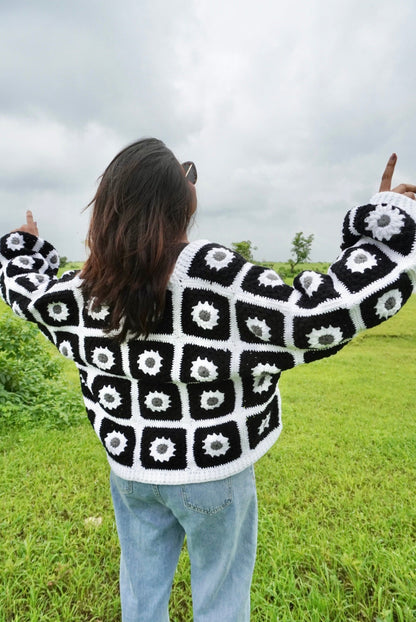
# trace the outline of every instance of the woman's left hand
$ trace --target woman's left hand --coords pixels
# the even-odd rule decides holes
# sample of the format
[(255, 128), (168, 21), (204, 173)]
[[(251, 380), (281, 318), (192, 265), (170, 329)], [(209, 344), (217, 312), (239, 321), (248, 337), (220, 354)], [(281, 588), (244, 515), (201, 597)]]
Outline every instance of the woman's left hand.
[(38, 237), (39, 235), (37, 224), (38, 223), (34, 221), (32, 213), (30, 210), (27, 210), (26, 215), (26, 224), (23, 225), (17, 229), (13, 230), (16, 231), (21, 231), (29, 233)]

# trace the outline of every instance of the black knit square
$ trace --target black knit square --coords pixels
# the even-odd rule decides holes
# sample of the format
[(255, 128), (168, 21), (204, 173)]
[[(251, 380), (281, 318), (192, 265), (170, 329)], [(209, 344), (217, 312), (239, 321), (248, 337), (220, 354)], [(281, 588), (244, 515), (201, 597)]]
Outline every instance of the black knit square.
[(86, 362), (101, 371), (123, 376), (123, 369), (120, 348), (117, 342), (108, 339), (104, 340), (99, 337), (85, 337), (84, 343), (85, 347)]
[(276, 310), (239, 301), (237, 301), (236, 306), (237, 324), (242, 341), (249, 343), (263, 344), (284, 345), (283, 335), (284, 329), (284, 318), (283, 314)]
[(224, 286), (230, 286), (246, 261), (241, 256), (230, 250), (217, 244), (207, 244), (197, 252), (191, 264), (188, 274), (191, 277), (201, 277), (208, 281), (218, 283)]
[(275, 429), (279, 427), (280, 423), (280, 417), (278, 400), (276, 397), (262, 412), (251, 416), (247, 420), (247, 425), (250, 449), (253, 449)]
[(147, 339), (145, 340), (132, 340), (128, 342), (128, 355), (131, 377), (138, 379), (142, 379), (153, 382), (158, 381), (165, 382), (171, 380), (171, 371), (174, 349), (172, 344)]
[(44, 270), (47, 265), (45, 260), (41, 256), (37, 255), (19, 255), (8, 264), (6, 268), (6, 274), (10, 277), (27, 274), (29, 272), (40, 272)]
[(193, 419), (198, 420), (212, 419), (217, 417), (221, 417), (233, 413), (235, 406), (235, 392), (234, 383), (231, 379), (227, 381), (222, 381), (203, 383), (191, 383), (187, 385), (190, 414)]
[(184, 346), (183, 350), (180, 376), (181, 382), (201, 382), (203, 383), (212, 382), (218, 379), (230, 377), (230, 369), (231, 355), (230, 351), (226, 349), (203, 347), (188, 344)]
[(99, 375), (94, 380), (92, 384), (91, 391), (94, 402), (98, 403), (105, 412), (114, 418), (127, 419), (131, 418), (131, 383), (128, 379), (115, 378), (111, 376)]
[(183, 412), (179, 390), (176, 384), (172, 383), (167, 383), (147, 382), (143, 380), (139, 385), (139, 395), (140, 415), (146, 419), (159, 421), (177, 421), (182, 418)]
[(134, 459), (134, 453), (136, 441), (136, 435), (133, 427), (119, 424), (104, 417), (100, 427), (99, 435), (106, 451), (113, 460), (125, 466), (132, 466)]
[(157, 427), (159, 428), (145, 427), (143, 431), (141, 442), (140, 456), (143, 466), (148, 469), (182, 469), (186, 468), (186, 433), (185, 429)]
[(194, 457), (196, 462), (199, 467), (206, 468), (228, 463), (240, 457), (241, 453), (241, 444), (239, 432), (236, 423), (231, 421), (220, 425), (197, 429), (195, 433), (194, 442)]
[(47, 283), (50, 278), (43, 274), (32, 273), (29, 275), (20, 276), (15, 279), (16, 283), (31, 293), (38, 289), (43, 283)]
[(361, 244), (363, 245), (346, 250), (339, 260), (331, 266), (332, 272), (337, 276), (340, 281), (344, 283), (349, 291), (354, 293), (362, 289), (371, 282), (384, 277), (388, 274), (395, 268), (396, 264), (387, 257), (378, 247), (373, 244)]
[(296, 348), (304, 349), (313, 349), (322, 350), (336, 346), (343, 341), (352, 337), (355, 333), (354, 325), (347, 310), (342, 309), (309, 317), (295, 317), (293, 321), (293, 337)]
[(79, 309), (74, 294), (69, 290), (55, 291), (45, 294), (35, 302), (34, 306), (41, 316), (44, 323), (54, 327), (74, 326), (79, 326)]
[(80, 356), (79, 339), (78, 335), (70, 332), (58, 330), (55, 334), (55, 338), (56, 340), (55, 344), (58, 349), (62, 355), (69, 359), (82, 364), (82, 360)]
[(371, 205), (363, 206), (357, 209), (353, 224), (355, 228), (361, 235), (370, 237), (386, 244), (392, 249), (406, 256), (411, 252), (415, 242), (415, 222), (406, 212), (399, 208), (385, 203), (377, 205)]
[(297, 299), (296, 303), (298, 307), (308, 309), (313, 309), (319, 304), (327, 300), (340, 298), (340, 294), (335, 290), (333, 280), (329, 275), (311, 271), (304, 271), (295, 277), (293, 284), (296, 289), (300, 292), (301, 296)]
[(368, 328), (374, 326), (396, 314), (404, 303), (406, 302), (412, 293), (413, 289), (412, 283), (407, 275), (404, 272), (396, 281), (366, 299), (360, 306), (362, 316), (363, 320)]
[(94, 306), (93, 301), (89, 300), (90, 301), (86, 301), (82, 310), (82, 316), (83, 322), (86, 328), (100, 328), (102, 329), (107, 327), (110, 316), (110, 309), (105, 305), (100, 305)]
[(242, 378), (243, 394), (243, 407), (250, 407), (267, 402), (276, 391), (281, 369), (286, 369), (293, 365), (293, 357), (289, 354), (285, 352), (278, 353), (274, 356), (264, 352), (244, 352), (241, 357), (240, 366), (240, 374)]
[(230, 312), (228, 299), (225, 297), (205, 289), (188, 288), (184, 291), (182, 303), (182, 311), (181, 315), (182, 329), (185, 334), (202, 337), (209, 339), (226, 340), (230, 338)]
[(292, 292), (292, 288), (284, 283), (281, 278), (274, 270), (259, 266), (252, 266), (248, 271), (244, 278), (241, 286), (244, 291), (257, 295), (260, 295), (268, 298), (286, 301), (288, 300)]

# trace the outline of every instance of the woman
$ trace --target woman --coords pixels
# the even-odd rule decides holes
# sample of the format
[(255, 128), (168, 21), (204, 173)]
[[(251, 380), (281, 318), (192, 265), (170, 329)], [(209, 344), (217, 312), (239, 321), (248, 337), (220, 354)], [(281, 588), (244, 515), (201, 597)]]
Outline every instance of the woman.
[(104, 172), (94, 200), (88, 239), (90, 254), (81, 273), (71, 272), (56, 279), (58, 260), (54, 247), (39, 238), (36, 224), (29, 212), (26, 225), (0, 239), (2, 296), (18, 315), (36, 323), (62, 354), (74, 360), (79, 370), (87, 414), (106, 451), (111, 468), (111, 487), (121, 548), (120, 587), (124, 622), (168, 621), (168, 602), (173, 577), (185, 535), (190, 558), (194, 616), (196, 622), (228, 621), (247, 622), (250, 616), (249, 592), (256, 551), (257, 511), (253, 464), (270, 448), (281, 432), (279, 377), (282, 371), (335, 353), (360, 331), (393, 316), (410, 296), (414, 285), (416, 261), (414, 186), (402, 185), (389, 192), (397, 156), (390, 157), (378, 195), (369, 204), (349, 211), (344, 223), (342, 252), (326, 276), (306, 270), (288, 287), (272, 270), (250, 264), (230, 250), (202, 239), (189, 243), (186, 234), (196, 208), (196, 168), (191, 162), (182, 167), (168, 148), (156, 139), (144, 139), (120, 151)]

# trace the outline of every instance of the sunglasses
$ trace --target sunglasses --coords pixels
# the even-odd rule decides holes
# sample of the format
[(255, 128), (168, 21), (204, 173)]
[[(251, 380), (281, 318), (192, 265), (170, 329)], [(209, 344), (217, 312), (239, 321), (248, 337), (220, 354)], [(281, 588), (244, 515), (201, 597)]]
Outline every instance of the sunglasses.
[(186, 178), (194, 185), (196, 184), (197, 178), (197, 171), (196, 167), (194, 163), (190, 161), (188, 161), (181, 164), (185, 172), (185, 178)]

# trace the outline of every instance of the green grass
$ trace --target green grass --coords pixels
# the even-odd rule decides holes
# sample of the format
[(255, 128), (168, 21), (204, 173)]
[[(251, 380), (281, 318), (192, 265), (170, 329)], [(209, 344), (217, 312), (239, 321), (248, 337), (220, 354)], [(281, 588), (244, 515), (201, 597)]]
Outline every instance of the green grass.
[[(416, 295), (394, 319), (360, 336), (335, 357), (284, 373), (281, 381), (284, 427), (281, 439), (256, 466), (259, 501), (259, 545), (252, 590), (252, 621), (257, 622), (396, 622), (416, 620), (416, 511), (414, 500), (416, 473), (416, 329), (415, 325)], [(1, 484), (0, 489), (0, 622), (113, 622), (121, 620), (118, 593), (118, 545), (108, 485), (108, 468), (104, 452), (88, 423), (66, 429), (8, 429), (0, 439)], [(188, 558), (184, 552), (176, 574), (171, 605), (172, 622), (192, 621)], [(73, 366), (67, 362), (68, 383), (78, 383)], [(90, 517), (102, 519), (98, 526), (88, 521)]]

